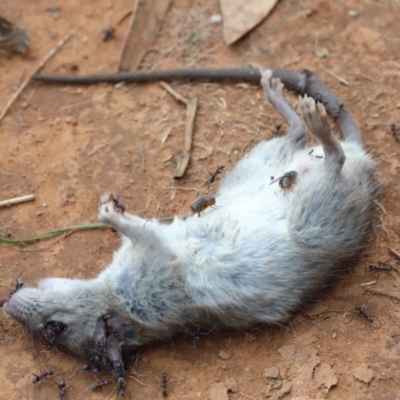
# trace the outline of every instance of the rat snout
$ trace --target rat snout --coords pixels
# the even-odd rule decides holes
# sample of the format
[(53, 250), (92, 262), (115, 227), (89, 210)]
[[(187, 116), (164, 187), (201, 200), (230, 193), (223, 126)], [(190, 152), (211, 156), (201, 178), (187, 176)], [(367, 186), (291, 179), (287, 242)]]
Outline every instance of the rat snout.
[(30, 288), (21, 288), (11, 296), (9, 300), (4, 303), (4, 310), (12, 317), (24, 325), (33, 330), (38, 330), (39, 325), (42, 324), (42, 319), (40, 315), (40, 311), (43, 307), (40, 301), (41, 293), (38, 289)]

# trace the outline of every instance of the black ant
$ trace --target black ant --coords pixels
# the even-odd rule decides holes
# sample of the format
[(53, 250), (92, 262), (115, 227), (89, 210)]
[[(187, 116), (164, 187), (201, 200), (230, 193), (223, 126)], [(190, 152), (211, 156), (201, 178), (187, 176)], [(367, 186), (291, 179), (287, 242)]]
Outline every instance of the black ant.
[(359, 306), (358, 305), (355, 309), (359, 314), (359, 316), (363, 318), (370, 323), (373, 323), (373, 318), (369, 315), (367, 314), (365, 309), (363, 307)]
[(57, 384), (59, 391), (59, 397), (61, 398), (65, 396), (67, 392), (67, 388), (64, 380), (60, 381)]
[(392, 266), (388, 265), (381, 266), (381, 265), (370, 264), (368, 267), (371, 272), (381, 272), (381, 271), (389, 273), (392, 272), (393, 269)]
[(335, 122), (339, 119), (340, 114), (344, 106), (344, 103), (340, 103), (338, 108), (333, 114), (333, 118)]
[(218, 175), (222, 173), (222, 170), (225, 168), (223, 167), (225, 166), (222, 165), (218, 166), (215, 172), (209, 175), (211, 175), (209, 182), (212, 183), (214, 182)]
[(101, 389), (106, 386), (110, 385), (112, 383), (108, 380), (102, 380), (102, 382), (98, 384), (92, 386), (91, 389), (92, 391), (96, 391)]
[(49, 370), (44, 371), (42, 374), (38, 376), (36, 374), (32, 374), (36, 377), (32, 380), (33, 385), (34, 384), (38, 383), (44, 380), (49, 376), (52, 376), (54, 374), (53, 371)]
[(273, 131), (274, 138), (275, 137), (280, 137), (282, 135), (281, 130), (282, 125), (280, 124), (276, 124), (275, 127), (275, 131)]
[(396, 125), (393, 123), (391, 123), (390, 126), (391, 130), (391, 134), (393, 138), (396, 141), (394, 142), (398, 142), (400, 139), (396, 129)]
[(186, 328), (183, 329), (183, 334), (186, 336), (192, 336), (193, 338), (193, 346), (196, 347), (195, 345), (196, 341), (200, 340), (201, 338), (201, 337), (209, 335), (213, 331), (215, 327), (206, 332), (202, 332), (199, 330), (200, 328), (197, 329), (197, 331), (191, 331), (190, 329)]
[(112, 196), (112, 200), (114, 204), (117, 211), (123, 214), (126, 208), (125, 205), (120, 202), (119, 199), (120, 196), (116, 197)]
[(163, 372), (161, 375), (162, 394), (165, 397), (169, 396), (168, 395), (167, 383), (168, 381), (168, 376), (166, 372)]
[(102, 34), (101, 38), (104, 42), (108, 41), (112, 39), (114, 39), (115, 35), (115, 30), (113, 27), (109, 27), (102, 30)]

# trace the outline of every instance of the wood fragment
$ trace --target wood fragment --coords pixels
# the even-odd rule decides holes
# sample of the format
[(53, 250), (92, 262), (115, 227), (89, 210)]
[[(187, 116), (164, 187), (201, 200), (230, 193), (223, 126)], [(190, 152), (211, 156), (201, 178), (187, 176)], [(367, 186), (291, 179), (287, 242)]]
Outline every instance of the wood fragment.
[(141, 151), (141, 167), (143, 171), (146, 171), (146, 164), (145, 149), (142, 148)]
[(0, 168), (0, 173), (6, 175), (7, 176), (11, 176), (11, 174), (7, 172)]
[(34, 200), (35, 199), (35, 195), (33, 194), (28, 194), (30, 195), (26, 195), (10, 199), (6, 200), (0, 201), (0, 208), (3, 207), (9, 206), (15, 204), (17, 204)]
[(178, 101), (179, 101), (187, 106), (189, 104), (189, 100), (185, 98), (176, 92), (170, 85), (165, 82), (161, 82), (158, 84), (162, 87)]
[(399, 261), (400, 259), (400, 253), (396, 250), (390, 247), (389, 248), (389, 253), (393, 256), (397, 258)]
[(363, 287), (367, 286), (371, 286), (377, 283), (376, 279), (375, 281), (365, 282), (367, 283), (360, 284), (360, 286), (365, 286)]
[(21, 84), (17, 90), (13, 95), (6, 105), (2, 112), (0, 116), (0, 124), (9, 109), (25, 88), (30, 82), (32, 76), (37, 74), (51, 58), (55, 55), (57, 51), (67, 43), (67, 41), (73, 37), (76, 32), (72, 31), (57, 43), (57, 45), (51, 50), (46, 55), (40, 62), (29, 77)]
[(138, 380), (138, 379), (131, 375), (126, 375), (126, 377), (131, 379), (133, 380), (142, 386), (144, 386), (144, 383)]
[(187, 107), (187, 115), (186, 120), (185, 135), (184, 150), (182, 156), (179, 160), (174, 176), (175, 179), (179, 179), (183, 176), (185, 172), (190, 159), (190, 152), (191, 150), (195, 119), (197, 110), (197, 97), (195, 96), (189, 100)]
[(133, 7), (129, 28), (122, 47), (122, 50), (118, 64), (118, 71), (133, 71), (137, 69), (146, 53), (157, 37), (162, 22), (171, 4), (171, 0), (148, 0), (146, 1), (135, 1)]
[(256, 400), (254, 398), (241, 392), (238, 392), (238, 394), (251, 400)]
[(174, 175), (174, 179), (179, 179), (183, 176), (185, 172), (190, 159), (190, 153), (192, 145), (192, 141), (194, 128), (194, 123), (197, 111), (197, 98), (196, 96), (190, 99), (186, 99), (174, 90), (171, 86), (164, 82), (160, 82), (160, 86), (161, 86), (178, 101), (186, 105), (187, 111), (186, 117), (185, 136), (184, 148), (182, 153), (177, 158), (177, 167)]
[(335, 78), (341, 83), (345, 85), (349, 85), (349, 82), (344, 78), (338, 75), (332, 71), (331, 71), (326, 68), (320, 63), (317, 64), (326, 72), (330, 75)]

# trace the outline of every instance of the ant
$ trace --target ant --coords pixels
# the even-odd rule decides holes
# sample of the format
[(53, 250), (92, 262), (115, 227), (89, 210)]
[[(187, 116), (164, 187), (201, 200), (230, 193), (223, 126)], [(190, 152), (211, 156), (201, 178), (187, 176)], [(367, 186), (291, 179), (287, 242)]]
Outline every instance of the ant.
[(32, 380), (33, 385), (34, 384), (38, 383), (44, 380), (49, 376), (52, 376), (54, 374), (53, 371), (49, 370), (44, 371), (42, 374), (38, 376), (36, 374), (32, 374), (36, 377)]
[(165, 397), (169, 396), (168, 395), (167, 383), (168, 381), (168, 376), (166, 372), (163, 372), (161, 375), (161, 379), (162, 395)]
[(276, 124), (275, 127), (275, 131), (273, 131), (274, 138), (275, 137), (280, 137), (282, 135), (281, 130), (282, 124)]
[(335, 122), (339, 119), (340, 114), (344, 106), (344, 103), (340, 103), (337, 110), (333, 113), (333, 118)]
[(102, 30), (102, 34), (101, 38), (104, 42), (108, 41), (112, 39), (114, 39), (115, 35), (115, 29), (116, 28), (110, 27)]
[(192, 336), (193, 338), (193, 345), (195, 348), (196, 341), (200, 340), (202, 336), (206, 336), (210, 334), (214, 329), (215, 327), (206, 332), (202, 332), (199, 330), (200, 328), (197, 329), (197, 331), (192, 331), (188, 328), (184, 328), (182, 331), (185, 337), (186, 336)]
[(60, 381), (57, 384), (59, 391), (59, 397), (61, 398), (65, 396), (67, 391), (67, 388), (64, 380)]
[(101, 389), (106, 386), (110, 385), (112, 383), (108, 380), (102, 380), (102, 382), (98, 384), (92, 386), (91, 389), (92, 391), (96, 391)]
[(390, 126), (391, 130), (391, 134), (393, 138), (396, 141), (394, 142), (398, 142), (400, 139), (396, 129), (396, 125), (393, 123), (391, 123)]
[(117, 212), (121, 212), (119, 213), (123, 214), (126, 208), (125, 205), (120, 202), (119, 199), (120, 196), (117, 197), (111, 196), (112, 198), (112, 200), (117, 211)]
[(225, 168), (223, 167), (225, 166), (222, 165), (218, 166), (215, 172), (209, 175), (211, 175), (209, 182), (212, 183), (214, 182), (218, 175), (222, 173), (222, 170)]
[(365, 308), (364, 308), (360, 306), (356, 306), (355, 309), (359, 314), (359, 316), (363, 318), (370, 323), (373, 323), (373, 318), (369, 315), (366, 312)]

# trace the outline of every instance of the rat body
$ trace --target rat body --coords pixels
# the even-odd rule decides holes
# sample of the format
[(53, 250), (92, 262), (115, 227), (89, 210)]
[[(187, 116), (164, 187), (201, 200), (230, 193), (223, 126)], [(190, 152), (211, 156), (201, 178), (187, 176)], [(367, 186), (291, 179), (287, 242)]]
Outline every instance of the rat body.
[[(122, 233), (123, 242), (109, 266), (96, 278), (89, 280), (50, 278), (40, 281), (37, 288), (20, 288), (4, 305), (4, 310), (34, 332), (44, 335), (51, 344), (82, 358), (100, 360), (100, 364), (111, 366), (122, 389), (124, 382), (123, 349), (134, 349), (142, 345), (171, 338), (187, 327), (245, 329), (260, 323), (282, 324), (340, 274), (342, 267), (360, 251), (370, 227), (377, 184), (374, 178), (374, 163), (364, 150), (358, 129), (347, 109), (343, 108), (337, 121), (345, 141), (337, 140), (330, 129), (324, 105), (310, 97), (299, 98), (301, 115), (308, 130), (319, 141), (319, 145), (306, 146), (305, 130), (299, 117), (283, 97), (283, 85), (271, 70), (263, 70), (261, 82), (269, 101), (289, 124), (289, 134), (261, 143), (230, 172), (222, 182), (215, 198), (216, 206), (205, 208), (200, 215), (192, 215), (184, 219), (178, 217), (169, 225), (131, 215), (116, 206), (113, 195), (107, 194), (101, 198), (98, 218)], [(332, 115), (337, 99), (310, 71), (293, 72), (279, 70), (277, 74), (287, 86), (299, 92), (321, 94)], [(289, 190), (283, 190), (274, 179), (289, 173), (293, 180)]]

